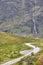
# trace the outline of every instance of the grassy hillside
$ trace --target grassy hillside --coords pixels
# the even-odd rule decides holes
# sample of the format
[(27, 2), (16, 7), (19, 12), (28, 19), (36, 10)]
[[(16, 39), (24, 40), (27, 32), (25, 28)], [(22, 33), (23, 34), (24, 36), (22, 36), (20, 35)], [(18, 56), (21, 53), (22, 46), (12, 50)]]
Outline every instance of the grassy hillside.
[[(1, 63), (11, 60), (11, 59), (14, 59), (22, 55), (19, 52), (22, 51), (22, 50), (31, 49), (30, 47), (24, 45), (24, 43), (29, 42), (32, 43), (34, 45), (37, 46), (41, 48), (41, 52), (37, 53), (36, 55), (30, 57), (28, 57), (24, 59), (22, 61), (24, 60), (24, 61), (27, 60), (27, 61), (30, 61), (30, 58), (34, 58), (34, 60), (32, 60), (32, 63), (35, 63), (35, 65), (43, 65), (43, 39), (33, 39), (33, 38), (25, 38), (25, 37), (20, 37), (21, 36), (11, 35), (12, 34), (4, 33), (4, 32), (2, 32), (0, 33), (0, 65)], [(19, 63), (13, 65), (19, 65)], [(34, 65), (34, 64), (33, 64)]]
[(28, 57), (23, 59), (19, 62), (15, 64), (12, 65), (24, 65), (23, 62), (24, 61), (28, 63), (25, 65), (43, 65), (43, 39), (32, 39), (29, 41), (33, 43), (32, 44), (41, 48), (41, 51), (38, 53), (34, 55), (33, 53), (30, 57)]
[(17, 36), (16, 35), (12, 35), (7, 33), (1, 32), (0, 35), (0, 63), (8, 61), (14, 58), (16, 58), (22, 55), (18, 53), (22, 50), (29, 49), (31, 48), (24, 45), (24, 43), (28, 40), (26, 38)]

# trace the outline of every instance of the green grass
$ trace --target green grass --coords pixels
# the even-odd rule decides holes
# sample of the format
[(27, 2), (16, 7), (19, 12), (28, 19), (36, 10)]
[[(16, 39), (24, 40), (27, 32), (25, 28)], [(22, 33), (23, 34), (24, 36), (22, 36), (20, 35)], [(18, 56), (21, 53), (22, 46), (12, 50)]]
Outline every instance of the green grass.
[(28, 39), (23, 37), (15, 36), (17, 35), (12, 35), (7, 33), (1, 32), (0, 35), (0, 64), (4, 62), (8, 61), (12, 59), (14, 59), (21, 56), (21, 54), (19, 52), (23, 50), (30, 49), (30, 47), (24, 45), (26, 44), (23, 43), (27, 42)]
[[(13, 59), (14, 59), (21, 56), (21, 54), (19, 52), (23, 50), (30, 49), (32, 48), (29, 47), (24, 45), (24, 43), (28, 42), (33, 44), (33, 45), (37, 46), (41, 48), (41, 51), (35, 55), (30, 57), (28, 57), (26, 58), (21, 61), (20, 62), (24, 61), (23, 60), (26, 61), (26, 59), (29, 63), (30, 58), (34, 58), (34, 60), (32, 60), (32, 63), (35, 63), (32, 65), (36, 64), (34, 65), (43, 65), (43, 39), (39, 39), (29, 38), (31, 37), (27, 38), (18, 36), (6, 33), (2, 32), (0, 34), (0, 64), (10, 60)], [(12, 65), (20, 65), (19, 62), (17, 63)]]
[[(24, 65), (23, 62), (24, 61), (28, 62), (27, 63), (26, 65), (43, 65), (43, 39), (31, 39), (28, 41), (33, 43), (32, 44), (36, 46), (37, 48), (37, 46), (40, 47), (41, 51), (38, 53), (29, 57), (28, 55), (28, 57), (23, 59), (19, 62), (12, 65)], [(33, 61), (30, 60), (31, 58), (32, 60)], [(21, 61), (22, 64), (20, 64)], [(29, 63), (32, 62), (32, 64)], [(29, 38), (28, 37), (28, 39), (29, 39)]]

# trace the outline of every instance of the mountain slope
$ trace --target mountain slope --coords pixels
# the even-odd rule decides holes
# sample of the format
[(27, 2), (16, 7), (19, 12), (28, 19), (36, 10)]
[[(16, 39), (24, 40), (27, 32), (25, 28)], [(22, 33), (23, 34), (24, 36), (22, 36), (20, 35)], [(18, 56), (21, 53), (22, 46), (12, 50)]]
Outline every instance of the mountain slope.
[[(15, 34), (22, 35), (27, 35), (28, 36), (31, 32), (31, 28), (33, 31), (33, 18), (32, 17), (34, 12), (34, 14), (35, 18), (38, 31), (39, 31), (39, 35), (43, 37), (42, 34), (43, 36), (42, 32), (43, 33), (42, 29), (43, 31), (43, 0), (36, 0), (36, 2), (35, 4), (35, 0), (0, 0), (0, 31), (3, 31)], [(35, 7), (34, 8), (34, 6), (35, 6)]]

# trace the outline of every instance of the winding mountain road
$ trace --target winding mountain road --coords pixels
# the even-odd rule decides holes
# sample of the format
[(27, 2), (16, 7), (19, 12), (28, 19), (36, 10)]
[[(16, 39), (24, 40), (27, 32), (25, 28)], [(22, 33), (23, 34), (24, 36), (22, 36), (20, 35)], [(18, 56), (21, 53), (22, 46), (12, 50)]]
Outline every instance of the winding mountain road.
[(30, 56), (31, 56), (32, 51), (34, 54), (35, 54), (39, 52), (40, 50), (40, 48), (33, 45), (30, 44), (32, 43), (26, 43), (24, 44), (33, 48), (32, 50), (26, 50), (19, 52), (25, 56), (22, 56), (18, 58), (14, 59), (3, 64), (0, 65), (10, 65), (15, 63), (19, 61), (25, 57)]

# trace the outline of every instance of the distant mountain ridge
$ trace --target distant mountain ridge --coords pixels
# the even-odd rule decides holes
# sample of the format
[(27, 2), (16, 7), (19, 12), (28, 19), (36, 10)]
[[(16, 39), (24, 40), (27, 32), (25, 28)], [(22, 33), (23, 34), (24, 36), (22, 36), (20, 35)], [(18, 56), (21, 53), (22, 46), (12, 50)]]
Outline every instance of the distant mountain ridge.
[(37, 29), (39, 33), (40, 36), (43, 37), (42, 34), (43, 36), (43, 0), (36, 0), (36, 2), (35, 4), (35, 0), (0, 0), (0, 31), (3, 31), (8, 32), (13, 34), (24, 35), (24, 36), (27, 35), (27, 36), (32, 33), (33, 35), (32, 30), (33, 32), (33, 18), (32, 17), (34, 12), (35, 22), (36, 20)]

